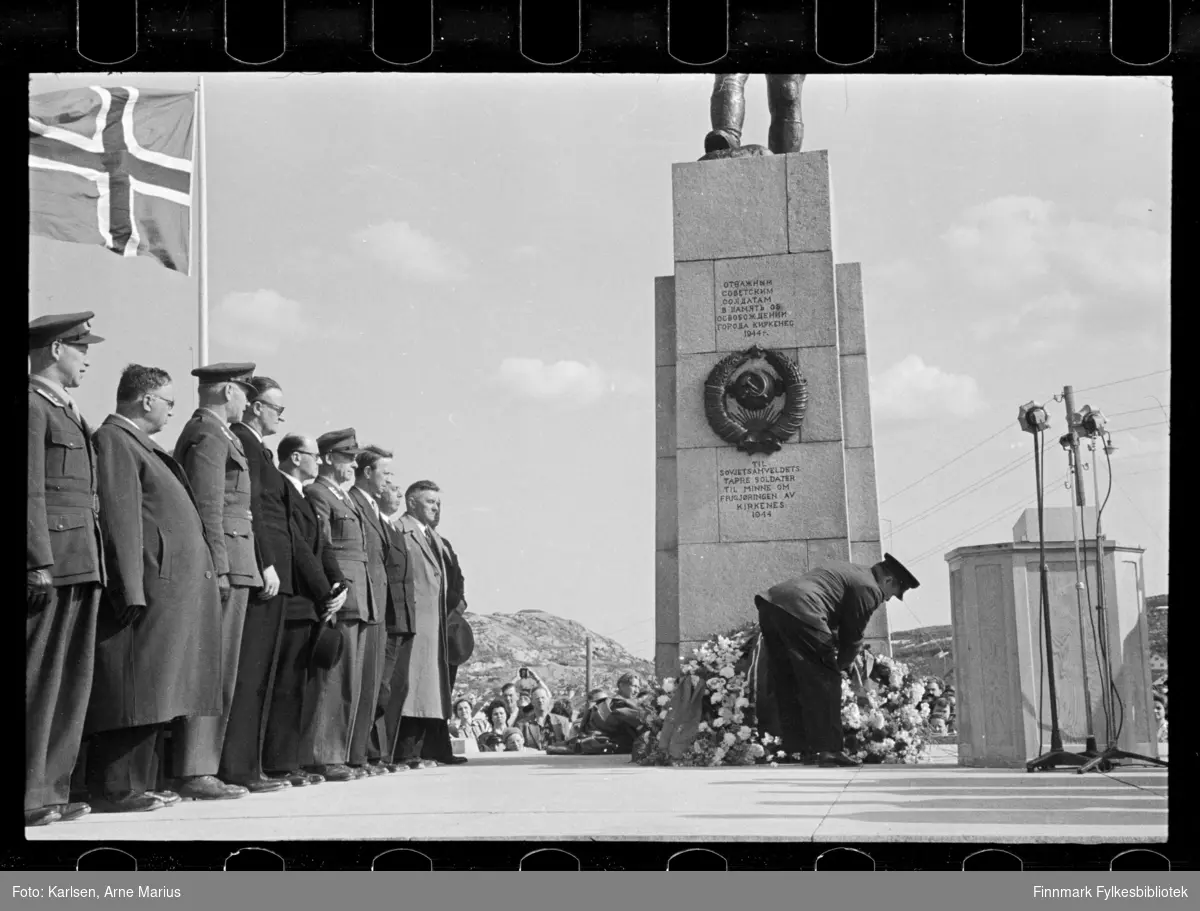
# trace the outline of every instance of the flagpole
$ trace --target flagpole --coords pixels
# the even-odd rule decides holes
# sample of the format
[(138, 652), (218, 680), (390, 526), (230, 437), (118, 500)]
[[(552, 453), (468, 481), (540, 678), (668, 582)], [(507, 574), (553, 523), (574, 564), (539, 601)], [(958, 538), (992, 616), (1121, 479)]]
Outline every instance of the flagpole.
[(205, 175), (205, 112), (203, 75), (198, 80), (196, 121), (197, 125), (197, 150), (196, 173), (198, 186), (197, 233), (196, 249), (198, 268), (198, 347), (197, 352), (198, 366), (208, 365), (208, 345), (209, 335), (208, 312), (207, 235), (207, 189)]

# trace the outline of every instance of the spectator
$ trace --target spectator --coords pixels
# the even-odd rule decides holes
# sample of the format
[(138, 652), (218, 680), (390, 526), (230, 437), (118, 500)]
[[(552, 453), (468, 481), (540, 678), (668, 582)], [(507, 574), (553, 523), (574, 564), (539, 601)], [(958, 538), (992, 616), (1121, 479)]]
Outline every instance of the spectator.
[(629, 701), (634, 701), (638, 698), (642, 686), (642, 682), (639, 676), (633, 671), (627, 671), (621, 675), (617, 682), (617, 692), (619, 697)]
[(569, 699), (565, 698), (556, 701), (551, 709), (551, 713), (563, 716), (573, 721), (575, 720), (577, 713)]
[(487, 713), (490, 724), (490, 729), (476, 738), (481, 752), (518, 752), (525, 746), (521, 730), (508, 724), (507, 704), (497, 701), (490, 706)]
[(482, 717), (476, 716), (470, 701), (465, 698), (461, 698), (454, 703), (453, 710), (453, 716), (449, 723), (451, 737), (473, 740), (490, 729), (490, 725), (487, 720)]
[[(520, 709), (519, 699), (517, 687), (512, 683), (507, 683), (501, 689), (500, 697), (493, 705), (499, 703), (505, 707), (507, 716), (507, 726), (515, 725)], [(491, 706), (490, 705), (486, 713), (489, 723), (491, 715)]]
[(511, 684), (516, 687), (519, 696), (530, 696), (535, 688), (547, 686), (537, 673), (533, 668), (521, 667), (518, 672), (518, 675), (512, 679)]
[(606, 688), (598, 687), (588, 691), (587, 702), (587, 706), (585, 710), (598, 703), (611, 698)]
[(1167, 698), (1157, 693), (1153, 695), (1154, 703), (1154, 716), (1157, 723), (1157, 742), (1162, 743), (1168, 743)]
[(528, 748), (545, 751), (547, 746), (565, 743), (573, 735), (573, 726), (570, 718), (550, 711), (551, 694), (545, 687), (539, 687), (533, 691), (531, 705), (519, 717), (518, 727)]
[(521, 693), (518, 697), (518, 716), (523, 712), (530, 707), (532, 701), (530, 695), (527, 693)]

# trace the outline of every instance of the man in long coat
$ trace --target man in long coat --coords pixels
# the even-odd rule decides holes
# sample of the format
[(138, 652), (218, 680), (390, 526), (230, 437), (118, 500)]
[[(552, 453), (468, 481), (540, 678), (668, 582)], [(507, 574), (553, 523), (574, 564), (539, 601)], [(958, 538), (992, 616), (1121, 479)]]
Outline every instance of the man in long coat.
[(29, 323), (30, 367), (28, 394), (27, 476), (27, 593), (25, 707), (25, 825), (38, 825), (79, 818), (91, 810), (86, 802), (70, 802), (70, 778), (80, 750), (92, 679), (98, 602), (105, 575), (97, 521), (96, 470), (91, 431), (67, 390), (78, 386), (86, 370), (89, 345), (104, 341), (90, 331), (92, 312), (44, 316)]
[(357, 458), (355, 482), (348, 493), (362, 516), (368, 556), (367, 571), (371, 609), (370, 619), (361, 626), (362, 679), (352, 732), (349, 766), (376, 775), (389, 773), (392, 763), (382, 755), (371, 755), (370, 744), (371, 734), (376, 725), (376, 713), (385, 663), (386, 627), (384, 623), (388, 593), (388, 564), (390, 556), (390, 530), (376, 500), (391, 485), (393, 452), (369, 445)]
[(315, 439), (293, 433), (283, 438), (277, 450), (279, 470), (294, 488), (289, 499), (293, 537), (293, 595), (286, 599), (284, 635), (269, 708), (262, 760), (268, 776), (285, 778), (295, 787), (324, 782), (324, 776), (302, 770), (304, 755), (312, 749), (303, 742), (312, 729), (311, 719), (319, 697), (319, 687), (310, 666), (315, 628), (336, 614), (347, 598), (345, 593), (333, 597), (332, 586), (345, 581), (332, 550), (326, 545), (318, 516), (304, 494), (304, 487), (317, 477), (319, 454)]
[(363, 656), (360, 647), (365, 625), (372, 617), (366, 534), (361, 513), (348, 493), (355, 476), (356, 458), (361, 452), (353, 427), (323, 434), (317, 438), (320, 461), (318, 478), (305, 488), (305, 495), (318, 518), (325, 541), (349, 587), (345, 603), (329, 621), (343, 636), (342, 657), (331, 669), (315, 671), (317, 700), (304, 741), (311, 751), (305, 758), (304, 770), (322, 775), (327, 781), (344, 781), (368, 777), (368, 771), (348, 767), (356, 711), (360, 705)]
[(150, 794), (155, 780), (156, 741), (164, 724), (182, 716), (219, 716), (224, 710), (221, 687), (221, 600), (211, 553), (187, 477), (175, 459), (151, 439), (169, 420), (174, 403), (170, 376), (162, 369), (131, 365), (122, 373), (117, 392), (117, 409), (94, 434), (97, 455), (100, 525), (109, 580), (100, 606), (94, 679), (85, 732), (92, 735), (86, 770), (92, 808), (103, 811), (142, 811), (162, 808), (164, 800)]
[(251, 489), (249, 467), (242, 444), (229, 428), (229, 422), (240, 419), (254, 388), (249, 382), (255, 367), (253, 363), (203, 365), (191, 372), (199, 379), (199, 406), (177, 438), (174, 455), (189, 478), (210, 548), (222, 601), (222, 691), (225, 710), (221, 715), (178, 719), (172, 728), (171, 774), (176, 780), (173, 789), (183, 797), (198, 799), (221, 799), (230, 791), (217, 777), (236, 683), (246, 609), (251, 591), (263, 585), (256, 563), (251, 511)]
[[(369, 757), (373, 760), (377, 759), (394, 771), (405, 770), (409, 766), (398, 766), (392, 760), (400, 716), (390, 711), (396, 666), (404, 638), (412, 635), (413, 616), (405, 594), (408, 570), (407, 563), (408, 559), (399, 522), (404, 505), (404, 494), (393, 484), (389, 484), (376, 499), (385, 520), (388, 536), (386, 565), (388, 586), (385, 608), (385, 625), (386, 633), (383, 670), (375, 711), (375, 721), (369, 741)], [(404, 688), (403, 682), (399, 682), (401, 694)]]
[(276, 433), (284, 412), (282, 387), (269, 377), (255, 376), (249, 380), (253, 390), (241, 420), (231, 427), (244, 448), (250, 473), (252, 524), (263, 587), (247, 606), (236, 681), (219, 771), (220, 779), (242, 785), (255, 794), (291, 787), (288, 781), (267, 778), (262, 763), (263, 741), (274, 679), (284, 633), (285, 600), (292, 594), (292, 541), (289, 504), (292, 488), (274, 465), (273, 455), (263, 439)]
[(841, 720), (841, 672), (850, 668), (859, 654), (865, 629), (874, 611), (891, 597), (902, 598), (905, 591), (920, 586), (915, 577), (895, 558), (885, 553), (884, 560), (870, 567), (841, 562), (831, 563), (784, 582), (755, 597), (763, 639), (767, 652), (771, 687), (785, 753), (803, 763), (827, 766), (857, 766), (859, 762), (845, 754)]
[(413, 635), (404, 639), (398, 656), (389, 711), (400, 716), (394, 755), (395, 761), (415, 769), (433, 766), (434, 762), (420, 759), (424, 741), (431, 733), (436, 736), (435, 723), (449, 718), (451, 697), (446, 626), (446, 604), (447, 592), (443, 545), (434, 528), (440, 513), (440, 490), (432, 481), (417, 481), (405, 493), (406, 513), (399, 519), (408, 560), (408, 578), (404, 594), (413, 617)]
[[(438, 532), (443, 552), (443, 559), (446, 575), (447, 597), (446, 602), (448, 628), (456, 621), (466, 623), (461, 618), (468, 608), (465, 599), (465, 581), (457, 555), (449, 540)], [(421, 755), (422, 759), (435, 761), (443, 765), (456, 765), (468, 763), (466, 756), (456, 756), (453, 752), (448, 721), (438, 720), (431, 723), (423, 744)], [(452, 692), (457, 679), (458, 665), (451, 663), (449, 667), (449, 685)], [(434, 531), (440, 526), (441, 513), (440, 508), (434, 525)]]

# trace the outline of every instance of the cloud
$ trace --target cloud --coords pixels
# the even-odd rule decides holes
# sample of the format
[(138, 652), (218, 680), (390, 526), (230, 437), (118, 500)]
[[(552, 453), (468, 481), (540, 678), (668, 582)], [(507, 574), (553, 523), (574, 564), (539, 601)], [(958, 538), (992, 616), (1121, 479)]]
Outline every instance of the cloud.
[(468, 272), (466, 259), (462, 254), (447, 247), (404, 222), (389, 221), (362, 229), (354, 235), (355, 241), (372, 257), (407, 278), (418, 282), (434, 284), (454, 281), (464, 277)]
[(234, 349), (263, 354), (274, 354), (285, 344), (301, 340), (309, 335), (310, 328), (302, 305), (270, 289), (261, 289), (254, 292), (234, 292), (226, 295), (210, 313), (210, 328), (214, 340)]
[(541, 253), (541, 248), (533, 244), (524, 244), (514, 247), (511, 252), (514, 258), (521, 259), (530, 259), (538, 257)]
[(554, 363), (548, 363), (536, 358), (514, 358), (505, 358), (499, 366), (497, 377), (502, 386), (521, 397), (541, 401), (581, 405), (591, 404), (608, 394), (637, 395), (648, 391), (648, 384), (637, 375), (624, 371), (606, 371), (594, 363), (588, 364), (573, 360), (561, 360)]
[(882, 419), (917, 419), (949, 416), (966, 417), (976, 414), (983, 406), (977, 382), (970, 376), (947, 373), (934, 366), (925, 364), (921, 357), (913, 353), (872, 380), (871, 385), (872, 411)]

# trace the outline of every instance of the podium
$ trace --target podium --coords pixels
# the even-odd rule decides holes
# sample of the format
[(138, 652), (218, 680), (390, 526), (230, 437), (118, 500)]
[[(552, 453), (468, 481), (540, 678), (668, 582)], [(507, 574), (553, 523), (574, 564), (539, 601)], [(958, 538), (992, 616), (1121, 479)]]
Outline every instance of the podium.
[[(1016, 524), (1013, 542), (957, 548), (946, 555), (950, 576), (960, 766), (1021, 768), (1050, 744), (1050, 708), (1043, 652), (1044, 629), (1040, 609), (1039, 547), (1036, 517), (1024, 514)], [(1071, 534), (1071, 509), (1046, 509), (1046, 557), (1060, 728), (1065, 749), (1082, 752), (1086, 738), (1089, 698), (1094, 732), (1100, 749), (1107, 745), (1101, 673), (1092, 629), (1098, 630), (1096, 556), (1094, 541), (1083, 551), (1091, 598), (1085, 592), (1082, 639), (1076, 593), (1076, 566), (1073, 540), (1049, 540)], [(1154, 717), (1143, 574), (1143, 548), (1122, 545), (1102, 538), (1105, 618), (1112, 676), (1119, 698), (1112, 701), (1114, 724), (1121, 727), (1117, 747), (1151, 757), (1159, 757)], [(1089, 693), (1084, 692), (1084, 661)]]

